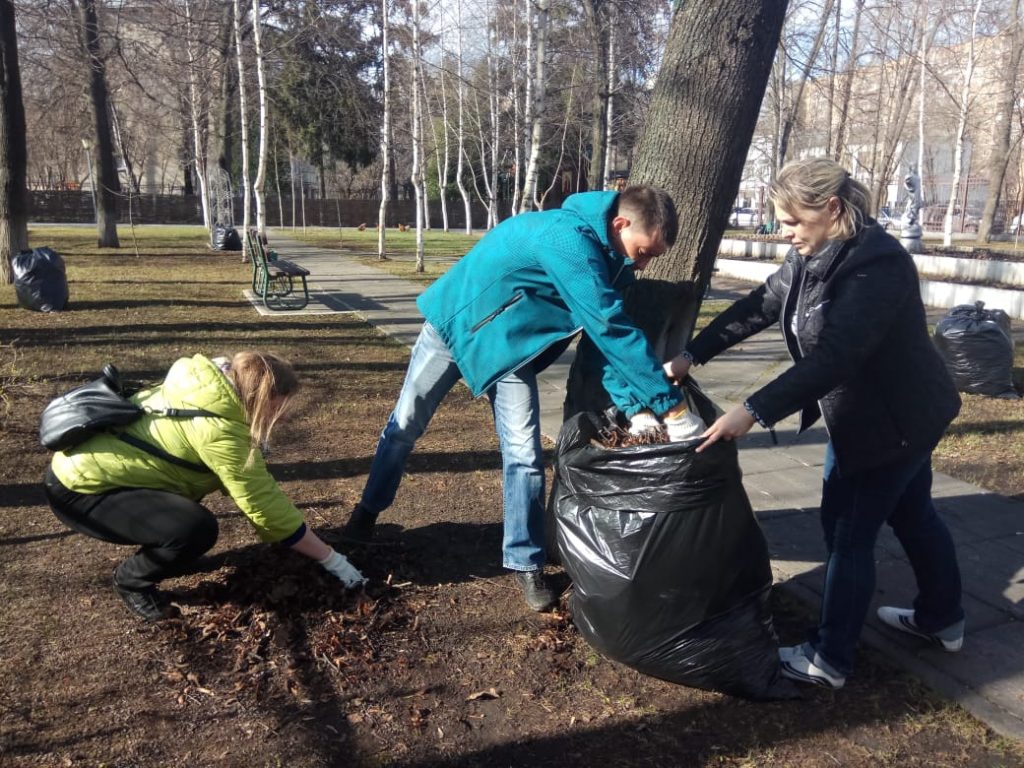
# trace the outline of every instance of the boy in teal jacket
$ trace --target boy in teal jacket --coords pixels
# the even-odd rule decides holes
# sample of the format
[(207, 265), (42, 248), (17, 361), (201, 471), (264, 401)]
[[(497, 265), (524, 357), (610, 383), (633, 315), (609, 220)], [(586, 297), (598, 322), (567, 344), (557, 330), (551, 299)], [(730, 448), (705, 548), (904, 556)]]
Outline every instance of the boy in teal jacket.
[(628, 417), (664, 413), (682, 400), (645, 338), (624, 312), (621, 291), (634, 281), (634, 274), (674, 243), (678, 227), (674, 204), (665, 191), (638, 185), (619, 192), (589, 192), (570, 196), (560, 210), (520, 214), (501, 223), (419, 297), (418, 306), (426, 320), (413, 351), (398, 402), (381, 434), (365, 489), (344, 531), (351, 540), (370, 540), (377, 516), (393, 502), (408, 456), (443, 398), (461, 377), (476, 397), (486, 393), (491, 403), (504, 466), (504, 514), (503, 567), (515, 571), (529, 606), (538, 611), (550, 608), (557, 598), (544, 579), (544, 474), (536, 374), (554, 360), (580, 330), (588, 335), (605, 359), (603, 382), (615, 405)]

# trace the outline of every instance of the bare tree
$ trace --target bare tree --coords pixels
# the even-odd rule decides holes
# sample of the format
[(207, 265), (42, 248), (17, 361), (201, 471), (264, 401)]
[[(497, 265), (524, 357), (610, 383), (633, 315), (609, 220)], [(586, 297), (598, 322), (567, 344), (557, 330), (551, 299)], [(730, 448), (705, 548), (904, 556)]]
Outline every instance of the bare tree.
[(259, 235), (264, 238), (266, 233), (265, 188), (266, 165), (268, 149), (268, 122), (269, 122), (265, 60), (262, 42), (260, 0), (252, 0), (252, 13), (254, 54), (256, 62), (259, 106), (259, 147), (256, 177), (253, 186), (256, 205), (256, 218)]
[(94, 127), (93, 178), (97, 186), (97, 227), (99, 247), (119, 247), (117, 228), (119, 195), (121, 191), (118, 172), (114, 156), (109, 97), (105, 69), (105, 59), (101, 47), (99, 21), (96, 8), (95, 0), (71, 0), (77, 3), (77, 30), (82, 53), (89, 70), (89, 88)]
[(1024, 29), (1020, 17), (1020, 0), (1011, 0), (1007, 25), (1004, 32), (1006, 51), (1006, 83), (995, 114), (996, 124), (992, 151), (990, 157), (989, 182), (987, 197), (979, 226), (978, 239), (985, 242), (990, 240), (994, 216), (999, 204), (1010, 156), (1013, 114), (1015, 101), (1019, 96), (1019, 73), (1024, 47)]
[(851, 47), (848, 59), (847, 70), (842, 80), (839, 112), (837, 118), (836, 137), (833, 149), (833, 158), (837, 161), (843, 161), (843, 154), (846, 148), (846, 133), (848, 125), (849, 109), (854, 79), (858, 64), (861, 22), (865, 4), (864, 0), (855, 0), (855, 7)]
[(549, 23), (549, 0), (536, 0), (536, 43), (534, 47), (535, 62), (526, 62), (530, 73), (527, 77), (531, 86), (527, 89), (532, 95), (532, 104), (530, 110), (532, 124), (528, 126), (530, 133), (528, 163), (520, 208), (521, 213), (538, 207), (537, 192), (540, 153), (543, 136), (543, 126), (546, 79), (546, 46)]
[(15, 21), (15, 11), (12, 0), (0, 0), (0, 283), (7, 284), (12, 281), (11, 258), (28, 247), (26, 170), (27, 165), (26, 127), (21, 84)]
[[(243, 40), (242, 33), (243, 13), (240, 0), (233, 0), (233, 20), (238, 78), (241, 138), (241, 162), (243, 209), (243, 238), (247, 236), (251, 225), (251, 190), (249, 168), (248, 126), (248, 113), (247, 94), (245, 84), (245, 74)], [(247, 257), (247, 249), (243, 248), (243, 262)]]
[(382, 8), (382, 31), (383, 103), (383, 116), (381, 134), (380, 156), (382, 160), (381, 183), (381, 199), (378, 216), (378, 259), (382, 260), (386, 259), (385, 243), (386, 221), (389, 197), (390, 143), (391, 123), (390, 72), (389, 30), (389, 19), (388, 0), (381, 0)]
[(205, 130), (206, 122), (200, 99), (198, 42), (196, 36), (194, 16), (190, 0), (184, 0), (186, 19), (186, 46), (188, 61), (189, 100), (193, 147), (194, 169), (199, 186), (202, 212), (205, 226), (212, 231), (213, 222), (210, 207), (210, 198), (208, 185), (206, 139)]
[(421, 273), (425, 272), (423, 230), (424, 224), (423, 199), (424, 195), (421, 159), (423, 154), (421, 81), (420, 80), (420, 63), (422, 55), (420, 40), (420, 0), (413, 0), (413, 64), (411, 68), (412, 88), (412, 167), (410, 179), (414, 189), (416, 208), (416, 272)]
[[(458, 110), (456, 183), (463, 201), (465, 224), (465, 231), (467, 235), (472, 233), (472, 216), (470, 196), (464, 180), (464, 160), (466, 156), (465, 111), (465, 86), (463, 76), (463, 25), (462, 0), (456, 0), (457, 16), (457, 48), (456, 59), (457, 73), (456, 77)], [(385, 105), (385, 116), (388, 111)]]
[(943, 230), (943, 244), (948, 248), (952, 243), (953, 220), (959, 195), (960, 180), (963, 170), (964, 143), (971, 100), (971, 87), (976, 61), (975, 42), (976, 44), (978, 18), (982, 5), (982, 0), (976, 0), (972, 16), (967, 58), (962, 87), (958, 106), (959, 112), (954, 141), (954, 152), (953, 175), (949, 199), (944, 219)]

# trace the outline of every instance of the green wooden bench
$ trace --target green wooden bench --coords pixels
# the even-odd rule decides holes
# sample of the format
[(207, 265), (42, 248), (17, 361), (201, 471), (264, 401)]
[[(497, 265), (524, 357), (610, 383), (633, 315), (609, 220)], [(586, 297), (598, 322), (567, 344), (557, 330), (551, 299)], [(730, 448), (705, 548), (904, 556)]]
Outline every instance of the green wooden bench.
[[(261, 300), (266, 308), (272, 310), (300, 310), (308, 304), (309, 296), (307, 281), (309, 271), (302, 267), (289, 261), (277, 258), (267, 249), (263, 240), (254, 228), (246, 232), (246, 249), (252, 265), (252, 290)], [(301, 286), (301, 293), (297, 290)]]

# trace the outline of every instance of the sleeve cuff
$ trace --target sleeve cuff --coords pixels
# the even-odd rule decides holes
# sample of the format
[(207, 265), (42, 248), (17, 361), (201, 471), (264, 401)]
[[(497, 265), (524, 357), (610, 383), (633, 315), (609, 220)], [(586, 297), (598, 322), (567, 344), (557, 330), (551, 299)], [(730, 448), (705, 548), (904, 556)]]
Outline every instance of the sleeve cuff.
[(703, 365), (703, 361), (699, 359), (691, 352), (687, 349), (683, 349), (679, 354), (684, 358), (689, 361), (691, 365), (695, 365), (698, 366)]
[(762, 418), (757, 412), (749, 400), (746, 400), (742, 403), (745, 409), (758, 424), (764, 428), (768, 429), (771, 425)]
[(296, 543), (306, 534), (307, 527), (304, 521), (294, 533), (277, 543), (283, 546), (291, 546)]

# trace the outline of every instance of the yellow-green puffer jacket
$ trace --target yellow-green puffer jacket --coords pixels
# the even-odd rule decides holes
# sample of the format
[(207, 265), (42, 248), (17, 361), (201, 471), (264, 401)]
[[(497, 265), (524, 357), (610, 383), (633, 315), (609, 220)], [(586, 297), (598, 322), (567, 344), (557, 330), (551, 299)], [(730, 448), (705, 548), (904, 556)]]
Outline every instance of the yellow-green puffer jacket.
[(226, 376), (214, 362), (201, 355), (175, 361), (162, 385), (136, 394), (131, 399), (140, 405), (156, 409), (175, 408), (198, 408), (213, 412), (217, 417), (173, 418), (147, 415), (120, 430), (180, 458), (207, 466), (211, 472), (199, 472), (180, 467), (141, 450), (108, 433), (98, 435), (75, 447), (53, 455), (52, 470), (61, 483), (71, 490), (85, 494), (97, 494), (121, 488), (144, 488), (168, 491), (197, 501), (218, 488), (229, 494), (265, 542), (278, 542), (296, 533), (303, 524), (303, 517), (270, 475), (259, 449), (248, 467), (251, 439), (241, 400)]

